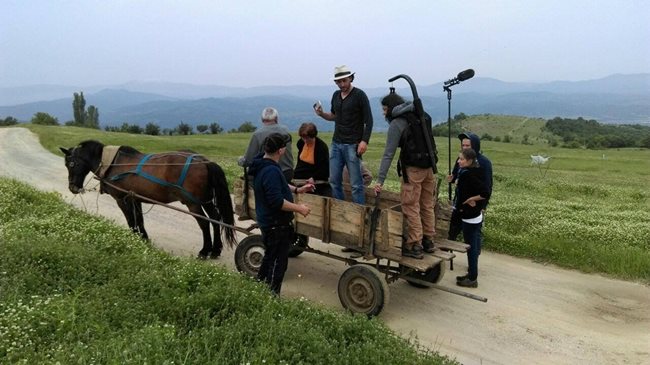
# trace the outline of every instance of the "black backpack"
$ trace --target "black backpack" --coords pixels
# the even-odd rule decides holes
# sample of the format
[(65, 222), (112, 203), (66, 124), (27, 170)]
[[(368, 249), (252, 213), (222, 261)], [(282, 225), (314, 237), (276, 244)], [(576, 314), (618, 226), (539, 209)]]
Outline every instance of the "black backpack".
[[(420, 118), (413, 112), (409, 112), (402, 116), (408, 122), (408, 126), (403, 132), (400, 141), (400, 152), (398, 164), (398, 175), (404, 177), (404, 181), (408, 182), (405, 167), (410, 166), (424, 168), (433, 168), (434, 173), (437, 173), (437, 165), (432, 165), (426, 141), (421, 124)], [(432, 124), (430, 116), (425, 113), (425, 123), (428, 130), (428, 137), (432, 135)], [(434, 155), (434, 162), (438, 161), (436, 144), (434, 138), (430, 137)]]

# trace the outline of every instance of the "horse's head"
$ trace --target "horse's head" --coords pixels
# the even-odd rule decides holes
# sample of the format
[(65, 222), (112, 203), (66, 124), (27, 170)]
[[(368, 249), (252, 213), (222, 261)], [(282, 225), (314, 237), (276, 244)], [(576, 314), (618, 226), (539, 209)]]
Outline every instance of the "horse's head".
[[(83, 141), (80, 145), (68, 149), (60, 147), (60, 150), (64, 153), (65, 159), (65, 164), (68, 171), (68, 175), (69, 189), (72, 193), (77, 194), (83, 192), (84, 181), (87, 174), (97, 167), (98, 162), (97, 161), (96, 152), (92, 151), (96, 148), (88, 148), (88, 144)], [(103, 147), (100, 142), (94, 142), (96, 143)]]

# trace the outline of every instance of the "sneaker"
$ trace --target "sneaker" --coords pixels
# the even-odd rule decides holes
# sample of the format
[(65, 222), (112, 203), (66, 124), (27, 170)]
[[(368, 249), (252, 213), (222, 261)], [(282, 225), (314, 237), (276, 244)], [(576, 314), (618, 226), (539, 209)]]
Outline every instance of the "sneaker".
[(434, 244), (432, 240), (426, 237), (423, 237), (422, 241), (423, 251), (427, 253), (432, 253), (435, 251), (434, 246)]
[(468, 278), (469, 274), (467, 274), (460, 276), (456, 276), (456, 281), (458, 282)]
[(476, 280), (472, 280), (467, 277), (467, 278), (457, 282), (457, 285), (463, 287), (473, 288), (477, 288), (478, 286), (478, 281)]
[(407, 257), (409, 257), (417, 259), (421, 259), (425, 258), (421, 251), (417, 250), (415, 246), (413, 249), (409, 249), (405, 247), (402, 247), (402, 256)]

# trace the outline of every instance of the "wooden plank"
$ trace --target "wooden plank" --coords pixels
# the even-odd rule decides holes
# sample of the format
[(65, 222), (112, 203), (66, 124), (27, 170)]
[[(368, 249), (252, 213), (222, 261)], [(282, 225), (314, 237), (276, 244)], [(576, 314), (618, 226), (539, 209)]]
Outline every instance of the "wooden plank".
[(331, 242), (330, 239), (330, 231), (329, 229), (331, 220), (330, 211), (330, 200), (327, 198), (322, 206), (322, 220), (321, 225), (322, 241), (327, 243)]
[(455, 251), (460, 252), (467, 252), (470, 246), (464, 243), (445, 239), (441, 239), (443, 240), (435, 240), (434, 243), (434, 247), (438, 249), (443, 249)]
[(400, 248), (393, 247), (392, 249), (385, 251), (381, 252), (381, 256), (378, 252), (377, 256), (387, 259), (416, 270), (421, 271), (425, 271), (429, 269), (442, 262), (443, 259), (430, 255), (425, 254), (423, 259), (418, 259), (407, 257), (402, 256)]
[(440, 250), (436, 250), (430, 255), (432, 255), (441, 259), (448, 260), (450, 260), (456, 257), (455, 253)]

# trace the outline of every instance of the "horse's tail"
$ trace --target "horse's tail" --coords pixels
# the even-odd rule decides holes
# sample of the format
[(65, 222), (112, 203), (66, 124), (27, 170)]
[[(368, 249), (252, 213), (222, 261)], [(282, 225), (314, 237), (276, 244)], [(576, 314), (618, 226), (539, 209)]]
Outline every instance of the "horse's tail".
[[(234, 226), (234, 212), (227, 181), (225, 174), (221, 167), (213, 162), (207, 163), (208, 171), (208, 182), (213, 191), (216, 202), (215, 203), (224, 223)], [(226, 242), (229, 246), (231, 248), (235, 247), (237, 243), (234, 229), (229, 227), (222, 227), (225, 237)]]

